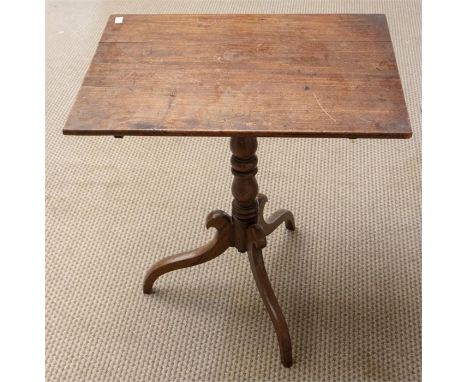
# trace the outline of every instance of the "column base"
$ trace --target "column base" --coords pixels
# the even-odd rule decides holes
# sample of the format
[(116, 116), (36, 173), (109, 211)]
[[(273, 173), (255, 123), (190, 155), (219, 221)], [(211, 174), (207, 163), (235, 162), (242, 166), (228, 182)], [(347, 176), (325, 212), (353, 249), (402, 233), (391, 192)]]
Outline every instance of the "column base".
[(216, 210), (207, 215), (206, 228), (216, 227), (217, 234), (209, 243), (194, 250), (174, 255), (163, 259), (155, 263), (147, 272), (144, 279), (143, 290), (145, 294), (153, 294), (153, 285), (158, 278), (164, 274), (175, 270), (185, 268), (204, 263), (219, 256), (230, 247), (235, 247), (243, 253), (247, 249), (251, 268), (256, 284), (274, 327), (277, 336), (282, 364), (286, 367), (290, 367), (292, 363), (291, 341), (287, 324), (271, 285), (264, 266), (262, 250), (266, 245), (266, 236), (273, 232), (276, 228), (284, 222), (287, 230), (295, 230), (294, 218), (291, 212), (287, 210), (280, 210), (271, 215), (268, 219), (264, 219), (263, 214), (264, 205), (267, 201), (267, 197), (259, 193), (257, 197), (258, 205), (258, 222), (253, 224), (239, 224), (237, 219), (222, 211)]

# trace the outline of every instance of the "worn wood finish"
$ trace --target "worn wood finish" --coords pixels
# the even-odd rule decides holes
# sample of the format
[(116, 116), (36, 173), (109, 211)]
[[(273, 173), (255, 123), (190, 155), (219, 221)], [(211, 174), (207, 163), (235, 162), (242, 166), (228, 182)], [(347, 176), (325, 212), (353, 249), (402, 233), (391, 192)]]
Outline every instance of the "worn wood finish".
[(284, 222), (288, 230), (295, 230), (294, 217), (290, 211), (280, 209), (267, 219), (262, 216), (267, 197), (257, 192), (257, 136), (377, 138), (407, 138), (411, 136), (411, 129), (385, 15), (123, 15), (123, 23), (115, 23), (115, 16), (110, 17), (64, 128), (64, 134), (125, 136), (138, 135), (231, 136), (232, 200), (232, 216), (220, 211), (214, 211), (207, 217), (207, 228), (216, 227), (217, 233), (209, 243), (197, 249), (160, 260), (149, 269), (144, 279), (143, 292), (149, 295), (157, 278), (168, 272), (200, 264), (218, 256), (231, 246), (247, 253), (255, 281), (277, 335), (283, 365), (289, 367), (292, 363), (291, 342), (287, 325), (267, 275), (261, 250), (267, 245), (266, 236)]
[(131, 135), (248, 136), (407, 138), (412, 136), (396, 62), (385, 15), (124, 15), (122, 24), (115, 24), (115, 16), (110, 17), (64, 129), (64, 134), (124, 136)]

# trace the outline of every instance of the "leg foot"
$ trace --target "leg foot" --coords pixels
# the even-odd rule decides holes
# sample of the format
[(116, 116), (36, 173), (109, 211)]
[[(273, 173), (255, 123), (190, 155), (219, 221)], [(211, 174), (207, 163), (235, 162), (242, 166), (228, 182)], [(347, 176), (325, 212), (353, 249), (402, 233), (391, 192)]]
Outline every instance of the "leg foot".
[(143, 290), (144, 294), (151, 294), (153, 291), (153, 285), (157, 278), (164, 274), (175, 270), (192, 266), (206, 262), (218, 256), (226, 250), (231, 245), (232, 218), (229, 215), (221, 211), (213, 211), (208, 215), (206, 224), (207, 228), (214, 227), (218, 231), (215, 237), (207, 244), (194, 250), (182, 253), (165, 258), (155, 263), (147, 272), (144, 279)]
[(290, 230), (295, 230), (295, 223), (293, 214), (289, 211), (284, 209), (279, 210), (272, 214), (269, 218), (265, 220), (263, 214), (264, 206), (268, 200), (266, 196), (262, 194), (258, 194), (257, 198), (259, 205), (259, 223), (262, 227), (266, 235), (268, 235), (276, 229), (280, 225), (284, 222), (287, 229)]
[[(291, 342), (288, 327), (270, 282), (265, 268), (261, 249), (263, 244), (267, 244), (264, 240), (264, 234), (261, 228), (257, 225), (249, 228), (257, 231), (250, 237), (260, 237), (260, 240), (249, 240), (248, 247), (248, 254), (251, 268), (256, 284), (274, 327), (277, 337), (280, 350), (281, 363), (286, 367), (292, 367), (292, 357)], [(258, 233), (260, 231), (263, 235), (263, 240)], [(258, 227), (259, 229), (254, 228)]]

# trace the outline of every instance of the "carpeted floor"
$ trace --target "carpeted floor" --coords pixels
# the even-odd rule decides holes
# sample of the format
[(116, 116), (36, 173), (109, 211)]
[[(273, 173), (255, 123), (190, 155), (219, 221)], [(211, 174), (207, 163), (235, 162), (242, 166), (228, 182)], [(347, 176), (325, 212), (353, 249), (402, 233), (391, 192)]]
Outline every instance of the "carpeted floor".
[[(46, 377), (50, 381), (420, 381), (421, 353), (421, 214), (420, 210), (421, 72), (421, 6), (419, 1), (286, 1), (47, 1), (46, 58)], [(142, 295), (142, 279), (146, 270), (156, 259), (201, 245), (214, 234), (204, 228), (204, 216), (213, 209), (231, 210), (228, 138), (128, 137), (122, 140), (102, 137), (65, 137), (60, 132), (110, 13), (386, 13), (388, 20), (414, 132), (412, 140), (259, 139), (259, 189), (269, 197), (268, 211), (285, 206), (294, 212), (298, 228), (293, 234), (281, 228), (269, 237), (264, 260), (291, 331), (295, 364), (288, 370), (281, 366), (274, 331), (255, 286), (246, 256), (231, 250), (207, 264), (165, 275), (157, 284), (157, 294), (150, 296)]]

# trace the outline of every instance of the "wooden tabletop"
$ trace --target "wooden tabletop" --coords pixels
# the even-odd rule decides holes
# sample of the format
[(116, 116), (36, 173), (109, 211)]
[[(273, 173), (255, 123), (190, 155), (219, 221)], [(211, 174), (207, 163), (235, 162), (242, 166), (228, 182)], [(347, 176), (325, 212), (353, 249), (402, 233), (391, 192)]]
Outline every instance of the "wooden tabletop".
[(252, 136), (382, 138), (410, 138), (411, 128), (385, 15), (317, 14), (313, 15), (111, 15), (64, 128), (64, 134), (89, 135), (117, 135)]

